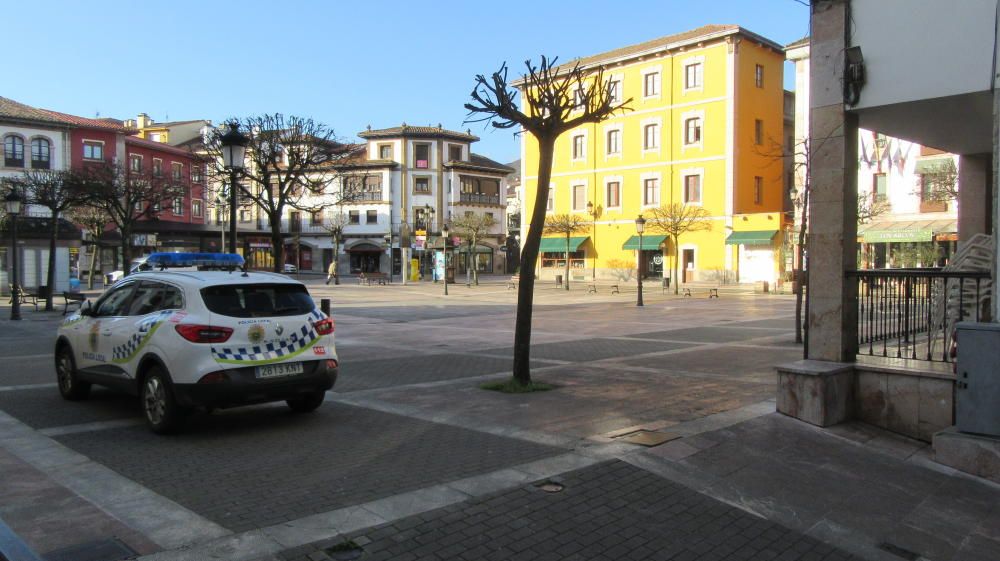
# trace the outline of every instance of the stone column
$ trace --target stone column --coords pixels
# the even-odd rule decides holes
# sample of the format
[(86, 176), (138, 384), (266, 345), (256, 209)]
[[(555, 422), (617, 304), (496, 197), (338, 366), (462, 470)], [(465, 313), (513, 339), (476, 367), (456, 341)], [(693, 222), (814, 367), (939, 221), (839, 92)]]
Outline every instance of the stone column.
[(857, 343), (857, 281), (845, 277), (845, 271), (856, 269), (858, 116), (845, 111), (841, 81), (844, 65), (849, 4), (848, 0), (827, 0), (813, 4), (811, 26), (810, 127), (809, 157), (810, 188), (808, 261), (809, 273), (808, 359), (838, 362), (854, 362)]
[(991, 186), (992, 164), (991, 157), (986, 153), (976, 155), (960, 155), (959, 160), (959, 177), (958, 233), (960, 242), (970, 239), (973, 235), (991, 232), (992, 210), (992, 190)]

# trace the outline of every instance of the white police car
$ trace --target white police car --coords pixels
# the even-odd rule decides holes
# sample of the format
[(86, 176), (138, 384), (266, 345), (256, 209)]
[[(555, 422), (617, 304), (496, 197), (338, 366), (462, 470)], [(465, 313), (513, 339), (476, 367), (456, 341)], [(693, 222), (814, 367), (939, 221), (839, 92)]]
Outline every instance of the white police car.
[[(93, 383), (138, 394), (147, 423), (154, 432), (162, 433), (177, 428), (185, 413), (198, 406), (209, 409), (283, 400), (296, 412), (313, 411), (323, 403), (325, 392), (335, 384), (338, 370), (333, 321), (318, 309), (303, 284), (281, 274), (240, 271), (244, 260), (237, 254), (159, 253), (148, 256), (152, 271), (131, 274), (109, 288), (95, 303), (88, 301), (59, 327), (55, 348), (57, 378), (60, 394), (68, 400), (86, 399)], [(182, 271), (170, 271), (167, 267), (188, 267)], [(211, 268), (229, 270), (197, 270)]]

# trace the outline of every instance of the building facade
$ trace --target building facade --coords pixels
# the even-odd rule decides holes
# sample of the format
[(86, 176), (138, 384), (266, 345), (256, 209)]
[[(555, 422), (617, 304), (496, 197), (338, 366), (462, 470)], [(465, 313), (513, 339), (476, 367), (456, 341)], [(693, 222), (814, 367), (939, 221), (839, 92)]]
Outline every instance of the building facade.
[[(707, 281), (724, 282), (776, 281), (783, 264), (779, 258), (786, 218), (784, 211), (782, 46), (737, 26), (712, 25), (573, 61), (589, 72), (601, 68), (619, 100), (631, 100), (630, 110), (601, 123), (585, 125), (562, 135), (556, 142), (548, 214), (582, 214), (592, 227), (575, 238), (577, 246), (570, 256), (572, 278), (615, 278), (621, 267), (635, 267), (638, 257), (644, 275), (669, 278), (674, 260), (679, 263), (683, 282)], [(677, 248), (662, 234), (648, 230), (639, 250), (634, 225), (637, 216), (673, 203), (702, 206), (710, 216), (711, 229), (682, 235)], [(537, 142), (528, 134), (521, 141), (526, 218), (536, 202), (538, 156)], [(565, 241), (543, 237), (539, 265), (541, 279), (562, 273)]]

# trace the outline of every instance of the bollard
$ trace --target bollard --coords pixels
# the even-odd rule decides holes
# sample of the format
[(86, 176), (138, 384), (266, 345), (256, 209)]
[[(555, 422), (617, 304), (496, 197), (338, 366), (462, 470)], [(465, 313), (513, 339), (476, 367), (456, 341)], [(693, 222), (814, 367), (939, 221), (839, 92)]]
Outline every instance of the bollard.
[(331, 300), (326, 298), (321, 299), (321, 303), (320, 307), (322, 312), (329, 317), (331, 310)]

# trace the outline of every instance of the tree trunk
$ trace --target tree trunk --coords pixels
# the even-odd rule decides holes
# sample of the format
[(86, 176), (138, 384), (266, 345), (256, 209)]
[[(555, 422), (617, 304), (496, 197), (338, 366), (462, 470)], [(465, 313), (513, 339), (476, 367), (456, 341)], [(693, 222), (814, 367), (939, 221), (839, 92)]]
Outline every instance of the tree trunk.
[(91, 290), (93, 289), (94, 280), (94, 275), (98, 256), (101, 248), (99, 243), (95, 242), (93, 248), (93, 252), (91, 256), (91, 260), (90, 265), (88, 279), (88, 289)]
[(803, 191), (802, 222), (798, 236), (797, 259), (798, 263), (795, 275), (796, 285), (795, 328), (795, 343), (803, 343), (802, 324), (803, 301), (805, 286), (805, 275), (803, 274), (804, 260), (804, 250), (805, 236), (807, 227), (808, 187)]
[(274, 258), (273, 269), (274, 272), (281, 273), (284, 271), (284, 252), (283, 239), (281, 231), (281, 215), (278, 213), (276, 217), (269, 215), (270, 227), (271, 233), (272, 253)]
[(122, 239), (121, 243), (122, 265), (123, 277), (128, 275), (129, 273), (131, 258), (131, 230), (122, 229), (121, 232)]
[(522, 385), (531, 384), (530, 365), (530, 354), (534, 283), (535, 279), (535, 264), (537, 260), (547, 204), (555, 138), (539, 138), (539, 161), (536, 200), (532, 212), (529, 229), (525, 238), (521, 253), (514, 346), (513, 377), (516, 382)]
[[(472, 273), (473, 279), (475, 286), (479, 286), (478, 264), (475, 259), (477, 256), (477, 254), (473, 253), (473, 255), (469, 258), (473, 260), (473, 269)], [(473, 251), (478, 243), (478, 238), (474, 236), (473, 239)]]
[(48, 267), (46, 282), (48, 287), (48, 293), (46, 297), (45, 311), (53, 311), (53, 300), (55, 278), (56, 256), (58, 233), (58, 216), (56, 212), (52, 210), (53, 220), (49, 246)]
[(673, 235), (675, 236), (671, 236), (673, 241), (675, 251), (674, 268), (674, 272), (675, 276), (674, 281), (674, 294), (679, 295), (680, 275), (681, 274), (680, 267), (681, 251), (679, 247), (679, 236)]

